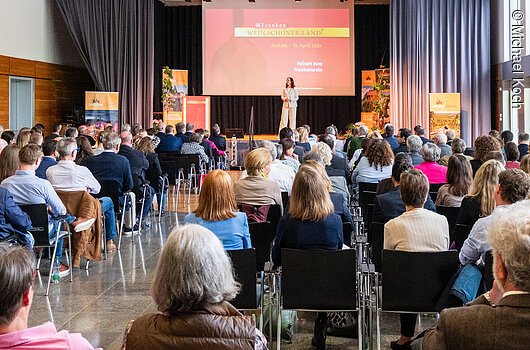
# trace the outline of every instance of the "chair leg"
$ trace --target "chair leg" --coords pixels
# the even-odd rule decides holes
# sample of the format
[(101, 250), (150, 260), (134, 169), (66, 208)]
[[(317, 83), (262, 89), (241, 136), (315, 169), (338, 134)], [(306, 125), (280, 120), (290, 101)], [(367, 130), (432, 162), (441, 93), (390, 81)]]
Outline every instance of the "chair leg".
[(36, 270), (39, 270), (40, 268), (40, 264), (42, 257), (44, 248), (40, 248), (42, 249), (40, 250), (37, 262)]
[(128, 193), (125, 197), (124, 201), (123, 208), (120, 220), (119, 238), (117, 250), (120, 250), (121, 246), (122, 236), (124, 223), (124, 219), (127, 202), (129, 198)]
[(281, 304), (281, 295), (280, 280), (280, 276), (275, 274), (274, 276), (276, 281), (277, 281), (277, 291), (275, 291), (277, 294), (277, 308), (276, 306), (277, 314), (277, 318), (276, 337), (277, 350), (280, 350), (281, 344), (281, 309), (282, 311)]
[(73, 268), (71, 264), (72, 264), (72, 250), (71, 235), (68, 223), (67, 225), (68, 237), (69, 247), (67, 253), (68, 251), (69, 261), (69, 266), (70, 278), (70, 282), (73, 282)]
[(105, 218), (103, 214), (102, 215), (102, 225), (103, 241), (103, 245), (104, 259), (107, 260), (107, 236)]
[(262, 333), (263, 331), (263, 322), (264, 316), (263, 318), (263, 313), (264, 307), (263, 309), (264, 303), (264, 274), (262, 270), (259, 274), (260, 274), (260, 289), (259, 308), (260, 313), (259, 322), (259, 329)]
[[(56, 257), (57, 247), (57, 243), (58, 239), (56, 237), (54, 244), (53, 255), (50, 256), (50, 268), (48, 281), (46, 291), (44, 295), (44, 296), (48, 296), (52, 278), (53, 274), (53, 267)], [(59, 234), (59, 232), (57, 232), (57, 237)]]

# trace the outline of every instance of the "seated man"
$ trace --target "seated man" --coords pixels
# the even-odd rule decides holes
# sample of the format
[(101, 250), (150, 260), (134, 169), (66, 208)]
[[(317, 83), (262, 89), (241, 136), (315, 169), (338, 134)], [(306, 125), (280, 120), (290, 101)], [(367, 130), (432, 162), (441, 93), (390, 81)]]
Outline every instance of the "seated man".
[(46, 174), (47, 169), (52, 166), (57, 164), (57, 154), (56, 150), (57, 142), (55, 139), (46, 139), (43, 143), (42, 147), (43, 155), (42, 160), (39, 166), (35, 172), (36, 176), (42, 179), (47, 179)]
[(0, 291), (0, 347), (12, 349), (68, 349), (83, 350), (94, 349), (89, 342), (78, 333), (70, 333), (64, 330), (58, 332), (53, 324), (49, 322), (39, 326), (28, 328), (29, 313), (33, 301), (35, 277), (35, 258), (33, 252), (20, 247), (11, 247), (6, 243), (0, 243), (0, 283), (2, 287)]
[[(42, 153), (39, 146), (32, 144), (28, 144), (21, 149), (19, 153), (20, 167), (13, 176), (6, 178), (0, 185), (3, 188), (8, 190), (13, 196), (14, 201), (17, 205), (36, 204), (45, 203), (49, 208), (49, 234), (50, 238), (55, 238), (60, 229), (57, 217), (66, 215), (66, 221), (73, 226), (76, 233), (87, 229), (94, 223), (95, 219), (91, 218), (80, 218), (77, 220), (73, 217), (67, 214), (66, 208), (49, 182), (39, 178), (35, 175), (35, 171), (41, 163)], [(62, 254), (63, 238), (57, 241), (57, 248), (56, 257), (61, 260)], [(67, 275), (69, 271), (67, 266), (61, 263), (61, 275)]]
[[(150, 166), (145, 154), (141, 151), (132, 148), (132, 134), (128, 131), (123, 131), (120, 136), (121, 138), (121, 143), (118, 155), (121, 155), (128, 159), (134, 184), (134, 189), (138, 196), (141, 190), (141, 185), (146, 184), (145, 172)], [(143, 210), (143, 217), (147, 216), (150, 210), (153, 196), (155, 195), (154, 189), (148, 185)], [(173, 135), (166, 135), (165, 138), (166, 138)]]
[(464, 307), (446, 309), (441, 312), (437, 325), (427, 331), (423, 339), (423, 350), (457, 350), (461, 349), (472, 350), (486, 349), (493, 350), (527, 349), (530, 342), (530, 335), (528, 331), (530, 316), (530, 251), (530, 229), (528, 217), (530, 210), (530, 200), (524, 200), (509, 206), (500, 207), (491, 221), (488, 239), (493, 249), (493, 271), (495, 280), (491, 290)]
[(13, 240), (22, 245), (32, 248), (35, 240), (29, 231), (31, 229), (32, 225), (31, 221), (28, 215), (20, 209), (14, 201), (12, 195), (5, 188), (0, 188), (0, 241)]
[(499, 182), (494, 193), (494, 199), (496, 204), (496, 208), (492, 214), (486, 217), (479, 218), (474, 225), (468, 237), (464, 242), (459, 254), (459, 258), (462, 265), (470, 263), (474, 263), (483, 257), (486, 252), (492, 249), (487, 239), (487, 235), (494, 218), (494, 214), (505, 207), (517, 202), (526, 199), (530, 191), (530, 176), (519, 169), (508, 169), (503, 171), (499, 175)]
[[(400, 177), (403, 172), (411, 170), (413, 168), (411, 159), (408, 155), (400, 161), (395, 162), (392, 167), (392, 175), (391, 180), (394, 187), (392, 191), (376, 196), (374, 209), (373, 210), (373, 221), (384, 223), (403, 214), (406, 210), (400, 194)], [(427, 195), (427, 199), (424, 204), (423, 208), (436, 213), (436, 207), (429, 195)]]
[(115, 131), (104, 135), (102, 142), (104, 150), (102, 153), (96, 156), (86, 158), (82, 165), (87, 167), (95, 178), (100, 182), (102, 181), (115, 180), (118, 184), (118, 191), (120, 194), (120, 206), (122, 206), (124, 201), (124, 193), (129, 192), (133, 187), (133, 180), (128, 159), (123, 156), (117, 154), (120, 146), (121, 140), (120, 136)]
[(183, 143), (182, 139), (174, 135), (174, 129), (172, 125), (166, 125), (166, 131), (163, 137), (160, 138), (160, 142), (156, 148), (156, 153), (165, 152), (179, 152), (181, 149)]
[[(88, 168), (75, 164), (74, 161), (77, 155), (77, 144), (76, 140), (72, 138), (60, 140), (57, 146), (57, 150), (61, 159), (58, 164), (47, 169), (47, 178), (56, 191), (87, 191), (96, 195), (101, 190), (101, 186)], [(113, 240), (116, 236), (116, 223), (113, 203), (111, 198), (107, 197), (100, 198), (101, 208), (105, 218), (106, 235), (107, 241), (107, 251), (110, 252), (116, 250)]]

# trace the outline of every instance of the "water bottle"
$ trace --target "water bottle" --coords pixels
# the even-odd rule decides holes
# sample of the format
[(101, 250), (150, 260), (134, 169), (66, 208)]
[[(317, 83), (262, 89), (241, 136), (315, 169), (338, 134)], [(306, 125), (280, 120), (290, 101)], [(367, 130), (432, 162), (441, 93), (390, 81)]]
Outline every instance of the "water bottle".
[(52, 281), (54, 284), (58, 284), (60, 281), (60, 261), (59, 257), (55, 257), (55, 260), (53, 266), (52, 277)]

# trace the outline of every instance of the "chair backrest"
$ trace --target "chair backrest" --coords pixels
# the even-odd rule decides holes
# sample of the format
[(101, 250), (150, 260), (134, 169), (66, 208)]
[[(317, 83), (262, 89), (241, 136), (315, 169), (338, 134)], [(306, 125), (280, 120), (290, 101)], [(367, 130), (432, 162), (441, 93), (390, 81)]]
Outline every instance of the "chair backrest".
[(449, 227), (449, 232), (452, 232), (456, 224), (456, 222), (460, 209), (460, 207), (459, 207), (458, 207), (436, 206), (436, 209), (437, 213), (446, 217), (448, 221)]
[(267, 217), (267, 221), (270, 222), (273, 228), (274, 232), (276, 231), (276, 228), (282, 215), (281, 206), (278, 204), (272, 204), (274, 205), (270, 205), (269, 211)]
[(378, 183), (373, 183), (359, 182), (359, 204), (362, 208), (370, 204), (374, 203), (377, 191), (377, 187)]
[(356, 253), (354, 249), (338, 250), (326, 250), (314, 251), (287, 249), (283, 248), (282, 253), (282, 266), (281, 287), (284, 309), (319, 310), (323, 311), (342, 310), (355, 310), (357, 306), (356, 269)]
[(431, 198), (431, 200), (435, 203), (436, 201), (439, 188), (446, 184), (442, 183), (439, 183), (441, 184), (430, 184), (429, 187), (429, 194)]
[(484, 260), (484, 267), (483, 278), (486, 289), (486, 290), (490, 290), (493, 286), (494, 279), (493, 274), (493, 258), (492, 251), (488, 251), (485, 253)]
[(50, 246), (49, 232), (48, 219), (48, 212), (46, 204), (29, 204), (27, 205), (19, 205), (20, 209), (26, 213), (30, 217), (32, 225), (30, 232), (33, 236), (35, 240), (35, 246)]
[(383, 250), (382, 261), (382, 295), (382, 309), (386, 311), (426, 313), (436, 312), (435, 307), (446, 286), (459, 267), (458, 252), (454, 250), (437, 252), (410, 252), (387, 250)]
[(282, 202), (283, 208), (285, 213), (286, 211), (287, 213), (289, 206), (289, 196), (288, 192), (281, 192)]
[(112, 200), (114, 207), (115, 212), (119, 212), (120, 210), (119, 200), (120, 196), (119, 189), (119, 183), (115, 180), (102, 180), (98, 182), (101, 184), (101, 189), (99, 193), (94, 195), (95, 198), (108, 197)]
[(275, 234), (275, 230), (270, 222), (262, 222), (260, 223), (249, 223), (249, 231), (251, 239), (252, 246), (255, 250), (255, 257), (256, 267), (255, 272), (264, 271), (264, 266), (266, 262), (271, 261), (271, 247)]
[(371, 204), (367, 205), (362, 208), (363, 212), (362, 213), (363, 217), (363, 221), (365, 225), (365, 227), (369, 227), (373, 220), (373, 214), (375, 206), (375, 204)]
[(455, 241), (455, 247), (459, 252), (462, 247), (464, 242), (467, 238), (472, 228), (470, 225), (456, 224), (453, 231), (451, 236), (450, 239), (451, 242)]
[(227, 251), (232, 261), (236, 279), (241, 285), (241, 289), (238, 295), (231, 302), (232, 305), (238, 309), (243, 310), (257, 309), (258, 307), (257, 301), (256, 280), (256, 271), (254, 267), (256, 264), (256, 250), (252, 248), (251, 249), (233, 250)]
[(201, 171), (200, 160), (200, 156), (197, 154), (176, 154), (171, 158), (174, 158), (176, 165), (177, 169), (183, 169), (184, 173), (188, 176), (191, 172), (191, 169), (193, 165), (198, 175)]
[(384, 243), (384, 223), (376, 222), (372, 222), (369, 228), (367, 238), (367, 242), (370, 244), (371, 260), (374, 265), (376, 272), (382, 272), (382, 254)]
[(161, 168), (163, 173), (165, 173), (168, 175), (169, 185), (173, 186), (176, 185), (177, 174), (178, 172), (175, 161), (164, 158), (164, 160), (160, 162)]
[(352, 244), (352, 230), (353, 232), (352, 224), (349, 222), (344, 222), (342, 223), (343, 227), (343, 243), (349, 247), (351, 248)]

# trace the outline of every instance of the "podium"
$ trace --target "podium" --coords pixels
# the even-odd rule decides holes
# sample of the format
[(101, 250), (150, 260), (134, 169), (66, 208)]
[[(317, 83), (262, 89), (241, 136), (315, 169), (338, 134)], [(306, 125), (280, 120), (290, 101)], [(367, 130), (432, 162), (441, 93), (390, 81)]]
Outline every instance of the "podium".
[(203, 129), (210, 130), (210, 96), (185, 96), (183, 104), (183, 117), (185, 123), (189, 123), (193, 124), (195, 129), (201, 128)]

